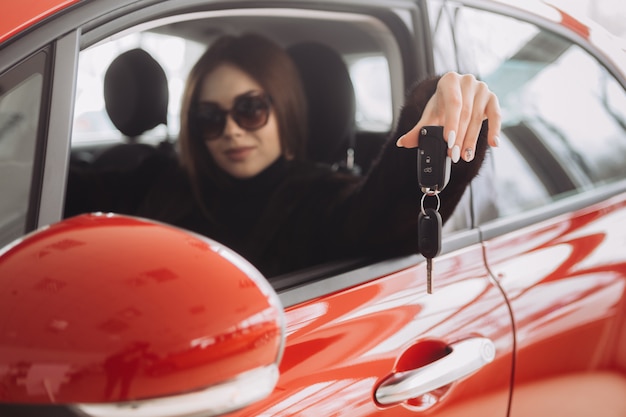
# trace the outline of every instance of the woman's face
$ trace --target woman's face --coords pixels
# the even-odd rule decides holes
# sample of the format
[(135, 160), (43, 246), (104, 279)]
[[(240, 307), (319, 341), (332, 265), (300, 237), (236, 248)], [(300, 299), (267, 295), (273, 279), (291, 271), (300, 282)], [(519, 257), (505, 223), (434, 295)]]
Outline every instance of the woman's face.
[[(235, 178), (249, 178), (257, 175), (278, 159), (282, 152), (280, 141), (277, 121), (274, 113), (270, 108), (269, 117), (266, 124), (254, 130), (248, 130), (238, 125), (233, 118), (232, 113), (228, 114), (223, 132), (210, 139), (205, 139), (205, 143), (214, 160), (219, 167)], [(198, 99), (198, 104), (209, 103), (227, 111), (232, 109), (236, 98), (251, 92), (260, 93), (264, 92), (260, 85), (252, 78), (235, 66), (228, 64), (221, 64), (214, 70), (206, 75), (201, 83)]]

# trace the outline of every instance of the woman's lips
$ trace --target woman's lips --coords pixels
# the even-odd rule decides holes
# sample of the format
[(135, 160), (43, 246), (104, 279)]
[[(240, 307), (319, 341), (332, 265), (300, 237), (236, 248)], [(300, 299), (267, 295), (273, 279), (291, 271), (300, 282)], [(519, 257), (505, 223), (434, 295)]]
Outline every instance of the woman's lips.
[(236, 148), (228, 149), (225, 153), (227, 157), (231, 160), (236, 162), (245, 160), (254, 149), (254, 147), (240, 147)]

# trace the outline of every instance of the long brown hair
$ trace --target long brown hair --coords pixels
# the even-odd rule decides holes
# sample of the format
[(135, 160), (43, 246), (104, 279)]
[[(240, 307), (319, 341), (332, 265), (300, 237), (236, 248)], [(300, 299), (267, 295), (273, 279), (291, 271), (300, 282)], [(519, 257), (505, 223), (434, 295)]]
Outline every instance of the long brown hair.
[(179, 138), (181, 163), (189, 176), (195, 192), (201, 191), (201, 181), (212, 181), (218, 185), (224, 182), (226, 174), (216, 166), (197, 129), (191, 125), (190, 112), (198, 98), (200, 85), (207, 74), (211, 72), (218, 66), (225, 63), (231, 64), (243, 71), (260, 84), (264, 91), (271, 96), (273, 109), (277, 119), (280, 139), (283, 155), (295, 160), (302, 160), (304, 156), (307, 120), (306, 101), (302, 85), (296, 68), (288, 54), (278, 45), (266, 38), (253, 34), (246, 34), (239, 36), (223, 36), (213, 43), (199, 59), (191, 70), (186, 83), (181, 106), (181, 128)]

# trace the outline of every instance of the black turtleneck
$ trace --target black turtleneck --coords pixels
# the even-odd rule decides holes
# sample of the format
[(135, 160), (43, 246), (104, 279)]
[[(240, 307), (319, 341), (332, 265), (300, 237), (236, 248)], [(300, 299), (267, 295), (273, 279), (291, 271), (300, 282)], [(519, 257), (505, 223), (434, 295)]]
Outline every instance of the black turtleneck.
[(280, 157), (273, 163), (260, 173), (253, 177), (243, 179), (229, 178), (227, 186), (218, 188), (211, 187), (204, 190), (204, 202), (210, 213), (223, 231), (224, 235), (220, 236), (221, 242), (240, 252), (247, 252), (245, 247), (248, 242), (250, 234), (257, 226), (262, 215), (267, 209), (272, 196), (280, 184), (285, 180), (288, 163), (284, 158)]

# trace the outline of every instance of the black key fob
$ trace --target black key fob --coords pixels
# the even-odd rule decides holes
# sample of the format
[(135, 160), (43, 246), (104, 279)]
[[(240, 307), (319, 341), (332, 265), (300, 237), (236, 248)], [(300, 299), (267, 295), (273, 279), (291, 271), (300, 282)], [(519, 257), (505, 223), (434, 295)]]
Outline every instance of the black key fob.
[(418, 181), (423, 192), (430, 193), (442, 191), (448, 183), (450, 177), (451, 161), (447, 154), (448, 147), (443, 135), (443, 126), (425, 126), (420, 131), (418, 153)]
[(440, 215), (434, 208), (427, 208), (419, 213), (418, 220), (418, 250), (426, 259), (431, 259), (437, 256), (441, 249), (441, 238), (442, 220)]

